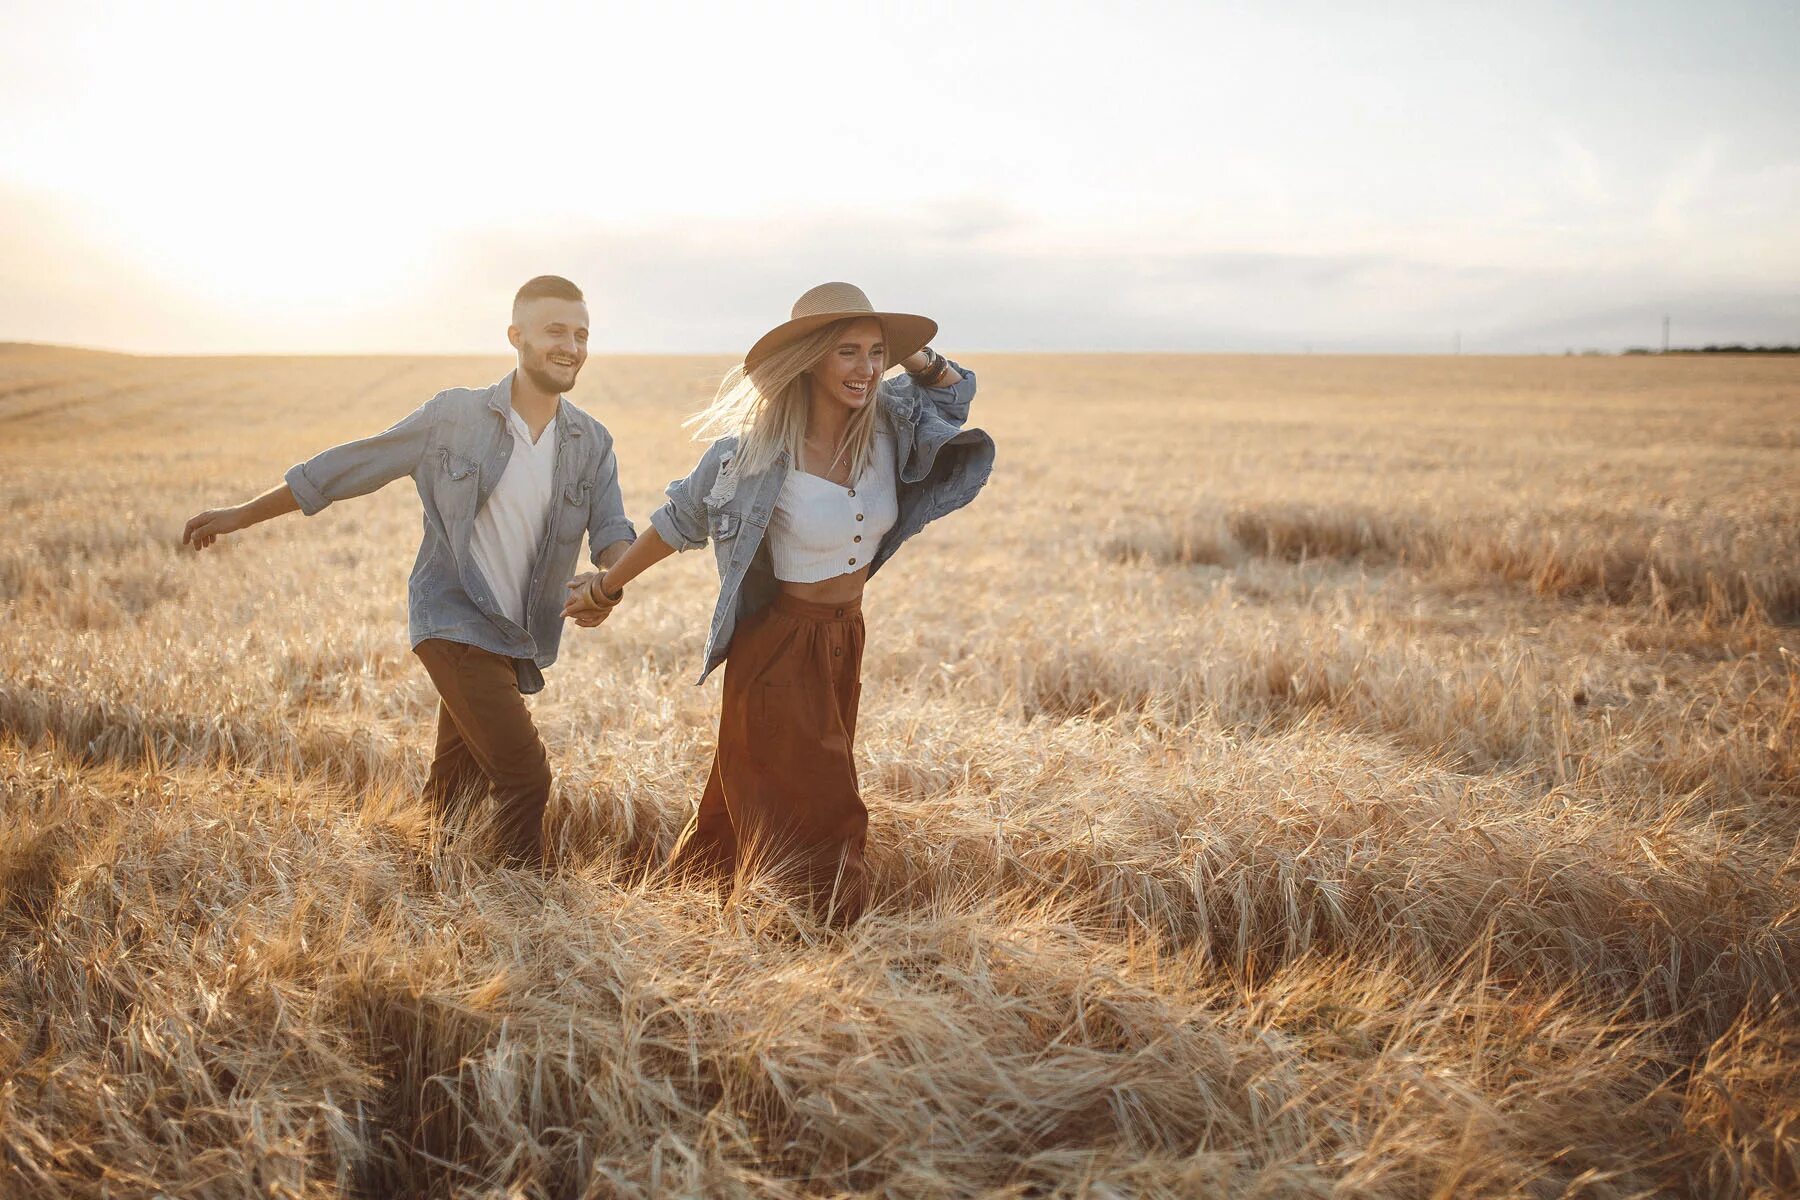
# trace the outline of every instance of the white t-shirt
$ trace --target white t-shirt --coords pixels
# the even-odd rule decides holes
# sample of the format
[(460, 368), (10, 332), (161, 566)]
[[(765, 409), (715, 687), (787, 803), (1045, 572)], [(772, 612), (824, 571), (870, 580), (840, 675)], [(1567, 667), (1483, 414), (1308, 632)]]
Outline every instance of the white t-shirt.
[(771, 515), (768, 536), (774, 572), (779, 581), (802, 583), (818, 582), (858, 570), (872, 561), (877, 545), (898, 520), (895, 441), (885, 422), (878, 418), (870, 457), (861, 476), (849, 488), (793, 468), (789, 470)]
[(553, 418), (534, 444), (528, 426), (518, 413), (509, 409), (508, 420), (514, 443), (506, 465), (487, 502), (475, 516), (470, 546), (471, 555), (494, 594), (500, 612), (522, 626), (526, 624), (525, 602), (534, 558), (543, 536), (552, 497), (551, 489), (559, 437), (558, 418)]

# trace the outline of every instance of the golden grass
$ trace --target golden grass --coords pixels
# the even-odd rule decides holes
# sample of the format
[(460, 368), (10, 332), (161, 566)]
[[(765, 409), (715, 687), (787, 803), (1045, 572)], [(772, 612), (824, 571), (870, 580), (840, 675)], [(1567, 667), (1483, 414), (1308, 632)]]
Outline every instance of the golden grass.
[[(718, 686), (690, 687), (712, 598), (706, 555), (671, 561), (597, 634), (573, 629), (535, 709), (560, 777), (549, 820), (563, 866), (550, 879), (485, 866), (478, 831), (446, 840), (418, 807), (435, 698), (404, 642), (404, 583), (419, 519), (408, 487), (258, 529), (196, 559), (173, 544), (192, 510), (253, 494), (314, 448), (384, 425), (441, 387), (498, 378), (501, 360), (152, 360), (15, 346), (0, 350), (0, 1192), (8, 1196), (232, 1195), (1785, 1196), (1800, 1188), (1800, 749), (1800, 365), (1769, 360), (1000, 357), (982, 360), (978, 419), (1001, 445), (996, 477), (977, 505), (925, 533), (872, 586), (860, 749), (879, 907), (847, 935), (824, 930), (752, 881), (729, 904), (654, 877), (707, 769)], [(639, 520), (694, 456), (677, 431), (722, 361), (611, 358), (590, 363), (578, 397), (616, 433), (628, 507)]]

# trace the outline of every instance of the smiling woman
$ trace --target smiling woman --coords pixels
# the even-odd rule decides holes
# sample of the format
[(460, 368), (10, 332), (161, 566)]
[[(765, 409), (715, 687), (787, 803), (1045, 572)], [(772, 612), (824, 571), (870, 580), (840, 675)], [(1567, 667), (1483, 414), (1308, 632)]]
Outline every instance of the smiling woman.
[[(855, 922), (870, 900), (864, 854), (868, 814), (860, 795), (854, 753), (864, 639), (860, 601), (867, 579), (924, 525), (968, 504), (985, 483), (995, 454), (991, 437), (965, 425), (975, 390), (975, 377), (925, 346), (937, 323), (918, 315), (876, 311), (859, 287), (829, 282), (810, 289), (725, 378), (713, 403), (691, 422), (714, 440), (687, 479), (675, 481), (645, 534), (608, 570), (573, 581), (565, 613), (587, 628), (605, 621), (631, 579), (673, 553), (713, 543), (720, 582), (701, 680), (723, 660), (727, 665), (716, 754), (702, 797), (668, 861), (671, 874), (729, 883), (740, 871), (770, 871), (835, 923)], [(893, 361), (907, 373), (885, 384), (882, 375)]]

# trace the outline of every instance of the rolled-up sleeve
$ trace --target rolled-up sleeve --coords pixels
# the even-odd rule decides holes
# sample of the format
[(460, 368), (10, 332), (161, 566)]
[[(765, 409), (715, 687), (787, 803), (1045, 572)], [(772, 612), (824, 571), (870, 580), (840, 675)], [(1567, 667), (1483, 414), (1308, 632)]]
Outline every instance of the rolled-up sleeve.
[(617, 457), (609, 435), (596, 474), (596, 484), (591, 493), (588, 531), (591, 559), (598, 567), (601, 551), (616, 542), (636, 540), (636, 530), (625, 514), (620, 487)]
[(334, 446), (289, 469), (283, 477), (305, 515), (312, 516), (333, 502), (373, 492), (393, 480), (414, 474), (426, 451), (437, 416), (441, 395), (426, 403), (382, 433)]
[(703, 500), (716, 478), (718, 457), (715, 444), (702, 457), (688, 477), (671, 481), (666, 490), (667, 502), (650, 515), (651, 524), (666, 543), (679, 552), (704, 546), (708, 539), (706, 516)]
[(902, 373), (889, 382), (890, 387), (911, 388), (921, 403), (929, 405), (945, 420), (959, 427), (967, 422), (977, 387), (976, 375), (973, 371), (952, 360), (946, 359), (947, 364), (963, 376), (958, 382), (948, 387), (929, 387), (920, 385), (910, 375)]

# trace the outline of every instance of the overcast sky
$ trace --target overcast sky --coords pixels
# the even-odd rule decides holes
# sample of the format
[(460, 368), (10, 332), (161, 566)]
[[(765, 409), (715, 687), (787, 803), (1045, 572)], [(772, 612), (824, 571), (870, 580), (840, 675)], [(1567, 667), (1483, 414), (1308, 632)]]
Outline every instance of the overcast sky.
[(589, 293), (597, 351), (731, 351), (745, 348), (811, 284), (838, 277), (862, 284), (878, 305), (933, 315), (947, 349), (1397, 350), (1530, 351), (1656, 343), (1667, 312), (1677, 341), (1800, 341), (1800, 4), (1773, 3), (1089, 4), (566, 4), (465, 10), (450, 4), (61, 4), (0, 0), (0, 337), (159, 352), (501, 351), (511, 290), (536, 272), (567, 274)]

